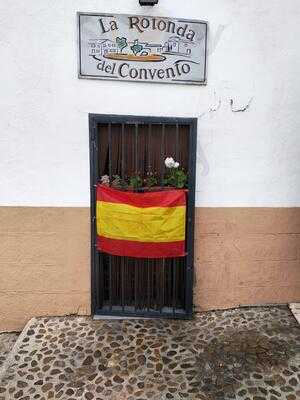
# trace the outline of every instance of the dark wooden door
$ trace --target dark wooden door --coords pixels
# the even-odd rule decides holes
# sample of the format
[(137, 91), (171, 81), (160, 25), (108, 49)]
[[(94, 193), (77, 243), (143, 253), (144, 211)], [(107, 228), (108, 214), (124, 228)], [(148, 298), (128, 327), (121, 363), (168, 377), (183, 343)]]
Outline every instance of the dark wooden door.
[[(195, 174), (196, 152), (196, 140), (197, 124), (196, 119), (122, 116), (97, 115), (91, 114), (90, 119), (91, 190), (92, 274), (92, 313), (98, 315), (185, 318), (191, 317), (193, 309), (193, 251), (194, 229)], [(162, 185), (162, 177), (165, 171), (164, 159), (168, 156), (173, 156), (188, 172), (188, 201), (186, 235), (186, 246), (187, 256), (183, 258), (163, 259), (138, 259), (108, 255), (97, 251), (96, 246), (96, 187), (102, 175), (109, 175), (111, 179), (115, 175), (122, 177), (131, 176), (138, 173), (144, 178), (149, 170), (157, 172)]]

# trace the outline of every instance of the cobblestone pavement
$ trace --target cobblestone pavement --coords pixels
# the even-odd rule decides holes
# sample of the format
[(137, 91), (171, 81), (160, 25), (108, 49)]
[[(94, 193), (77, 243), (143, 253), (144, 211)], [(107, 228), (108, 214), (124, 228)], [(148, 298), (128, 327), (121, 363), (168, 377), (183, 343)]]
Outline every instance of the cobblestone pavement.
[(12, 349), (19, 335), (19, 333), (0, 333), (0, 368), (1, 368), (8, 355)]
[(94, 321), (87, 317), (47, 318), (34, 319), (20, 337), (9, 365), (0, 378), (0, 400), (13, 399), (27, 400), (36, 399), (91, 399), (163, 400), (168, 399), (213, 400), (241, 399), (246, 400), (280, 399), (293, 400), (300, 399), (300, 328), (287, 307), (266, 307), (204, 313), (199, 313), (193, 321), (142, 320)]
[(288, 305), (290, 306), (289, 307), (292, 313), (300, 325), (300, 303), (292, 303)]

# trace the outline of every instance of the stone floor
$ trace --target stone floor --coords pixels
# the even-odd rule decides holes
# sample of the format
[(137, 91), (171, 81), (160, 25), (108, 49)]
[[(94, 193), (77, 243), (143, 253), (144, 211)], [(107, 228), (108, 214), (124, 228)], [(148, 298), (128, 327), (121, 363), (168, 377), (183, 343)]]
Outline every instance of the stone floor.
[(19, 333), (18, 333), (12, 332), (14, 333), (0, 333), (0, 370), (8, 355), (12, 349), (19, 335)]
[(300, 303), (292, 303), (290, 304), (289, 305), (290, 309), (294, 316), (300, 325)]
[(19, 338), (0, 378), (0, 400), (13, 399), (25, 400), (38, 399), (80, 399), (143, 400), (189, 399), (216, 400), (239, 399), (247, 400), (280, 399), (293, 400), (300, 399), (300, 327), (287, 307), (265, 307), (201, 313), (192, 321), (142, 320), (94, 321), (87, 317), (47, 318), (33, 319)]

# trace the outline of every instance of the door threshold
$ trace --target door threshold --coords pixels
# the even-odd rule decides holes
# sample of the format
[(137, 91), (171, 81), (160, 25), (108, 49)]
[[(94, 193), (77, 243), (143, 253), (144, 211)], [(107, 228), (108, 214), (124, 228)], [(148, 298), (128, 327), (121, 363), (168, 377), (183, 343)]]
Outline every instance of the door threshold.
[(94, 320), (145, 320), (154, 319), (152, 318), (143, 317), (133, 316), (126, 316), (102, 315), (95, 315), (91, 318)]

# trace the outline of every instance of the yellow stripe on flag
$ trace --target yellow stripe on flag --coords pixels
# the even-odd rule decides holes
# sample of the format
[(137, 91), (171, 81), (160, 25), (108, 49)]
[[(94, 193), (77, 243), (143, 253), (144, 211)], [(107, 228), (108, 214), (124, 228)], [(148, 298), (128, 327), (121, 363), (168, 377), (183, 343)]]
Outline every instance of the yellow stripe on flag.
[(97, 235), (112, 239), (125, 240), (144, 242), (172, 242), (185, 240), (185, 222), (186, 206), (168, 207), (152, 207), (144, 208), (136, 207), (125, 204), (97, 201)]

